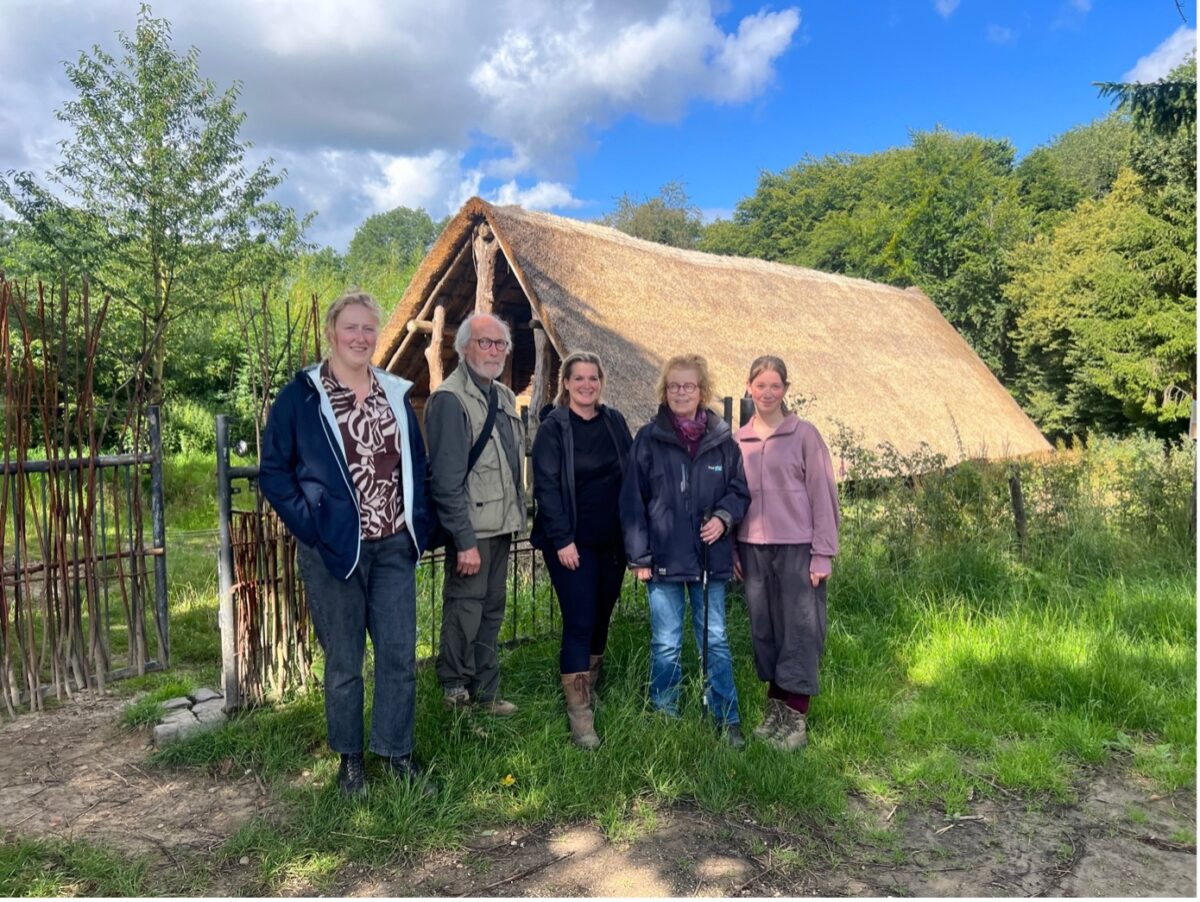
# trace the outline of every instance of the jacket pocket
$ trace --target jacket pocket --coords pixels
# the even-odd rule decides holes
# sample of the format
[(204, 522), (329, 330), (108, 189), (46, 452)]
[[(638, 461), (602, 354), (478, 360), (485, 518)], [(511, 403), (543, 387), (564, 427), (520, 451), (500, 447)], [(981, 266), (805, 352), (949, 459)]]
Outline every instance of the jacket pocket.
[(477, 468), (471, 472), (468, 478), (468, 501), (471, 525), (477, 533), (496, 533), (504, 528), (504, 489), (497, 470), (479, 472)]

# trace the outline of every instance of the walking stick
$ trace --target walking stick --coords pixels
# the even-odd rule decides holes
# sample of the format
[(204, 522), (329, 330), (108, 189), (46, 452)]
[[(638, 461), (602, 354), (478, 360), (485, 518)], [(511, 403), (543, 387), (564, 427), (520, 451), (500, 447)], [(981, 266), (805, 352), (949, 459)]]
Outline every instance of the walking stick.
[[(703, 606), (702, 670), (702, 714), (709, 714), (709, 703), (708, 650), (709, 618), (709, 544), (702, 540), (702, 584)], [(702, 528), (711, 518), (711, 510), (706, 509), (702, 519)]]

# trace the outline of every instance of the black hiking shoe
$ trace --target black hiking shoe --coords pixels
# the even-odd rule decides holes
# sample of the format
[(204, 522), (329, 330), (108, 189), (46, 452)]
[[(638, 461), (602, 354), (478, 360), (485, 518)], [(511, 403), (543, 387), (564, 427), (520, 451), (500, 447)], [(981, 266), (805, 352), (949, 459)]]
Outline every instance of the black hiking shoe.
[(412, 760), (411, 756), (396, 756), (386, 758), (386, 767), (396, 778), (410, 787), (417, 789), (426, 797), (433, 797), (437, 795), (437, 786), (427, 772), (422, 769)]
[(342, 795), (353, 798), (361, 798), (366, 796), (367, 790), (366, 784), (364, 755), (360, 753), (341, 754), (341, 761), (337, 777), (337, 786)]
[(746, 741), (742, 733), (739, 723), (732, 723), (721, 726), (720, 731), (722, 740), (732, 748), (736, 750), (744, 749)]

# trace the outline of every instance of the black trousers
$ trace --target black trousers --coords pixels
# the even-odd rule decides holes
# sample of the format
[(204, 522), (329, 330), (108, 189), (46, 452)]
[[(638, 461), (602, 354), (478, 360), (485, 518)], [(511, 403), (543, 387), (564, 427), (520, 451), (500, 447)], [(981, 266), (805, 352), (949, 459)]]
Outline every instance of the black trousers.
[(616, 546), (577, 546), (581, 562), (576, 570), (569, 570), (560, 563), (555, 551), (543, 552), (562, 615), (563, 629), (560, 656), (560, 672), (566, 674), (589, 670), (589, 655), (602, 655), (606, 646), (611, 614), (620, 594), (626, 568), (624, 549)]

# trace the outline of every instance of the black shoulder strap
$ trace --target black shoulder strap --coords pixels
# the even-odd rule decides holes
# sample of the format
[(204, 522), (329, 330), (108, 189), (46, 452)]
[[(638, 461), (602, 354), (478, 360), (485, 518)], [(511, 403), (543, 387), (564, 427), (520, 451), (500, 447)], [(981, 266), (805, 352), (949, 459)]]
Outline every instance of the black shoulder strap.
[(467, 474), (471, 471), (478, 461), (492, 433), (498, 408), (498, 392), (493, 384), (489, 393), (488, 410), (480, 435), (470, 449), (467, 465)]

